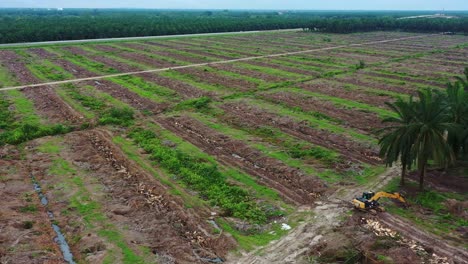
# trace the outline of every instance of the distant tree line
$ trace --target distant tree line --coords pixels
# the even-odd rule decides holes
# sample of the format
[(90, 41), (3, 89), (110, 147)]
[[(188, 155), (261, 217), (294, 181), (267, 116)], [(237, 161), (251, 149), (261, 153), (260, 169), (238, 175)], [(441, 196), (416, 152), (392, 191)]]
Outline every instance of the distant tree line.
[(309, 30), (339, 33), (380, 30), (399, 30), (425, 32), (455, 31), (467, 33), (468, 27), (468, 13), (453, 13), (461, 18), (455, 19), (406, 19), (398, 20), (399, 17), (427, 14), (423, 12), (362, 12), (310, 11), (251, 11), (211, 10), (189, 11), (164, 10), (110, 9), (72, 9), (58, 10), (36, 9), (0, 9), (0, 43), (8, 43), (84, 39), (165, 35), (199, 33), (259, 30), (268, 30), (294, 28), (301, 28)]
[(310, 23), (306, 30), (315, 31), (320, 31), (334, 33), (348, 33), (372, 31), (381, 31), (396, 30), (412, 32), (456, 32), (466, 34), (468, 34), (468, 18), (464, 17), (460, 18), (423, 18), (401, 19), (390, 17), (355, 17), (353, 18), (342, 18), (338, 19), (334, 18), (330, 19), (316, 19)]

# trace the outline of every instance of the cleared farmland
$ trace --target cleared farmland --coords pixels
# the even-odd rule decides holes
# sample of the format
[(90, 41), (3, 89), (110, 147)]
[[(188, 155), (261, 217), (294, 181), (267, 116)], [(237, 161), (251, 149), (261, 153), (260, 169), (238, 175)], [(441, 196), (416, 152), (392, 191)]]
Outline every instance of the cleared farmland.
[[(7, 250), (1, 256), (19, 263), (30, 263), (31, 251), (37, 252), (34, 258), (60, 261), (60, 249), (54, 242), (48, 211), (54, 215), (54, 223), (61, 228), (77, 262), (118, 263), (197, 263), (236, 259), (229, 252), (247, 252), (289, 233), (285, 226), (297, 227), (312, 208), (341, 191), (357, 191), (378, 178), (385, 169), (378, 155), (376, 131), (381, 128), (380, 119), (393, 114), (384, 103), (413, 95), (421, 88), (441, 89), (468, 66), (468, 37), (387, 32), (340, 35), (297, 32), (256, 33), (255, 34), (69, 45), (0, 49), (0, 88), (34, 84), (44, 85), (0, 92), (0, 157), (1, 195), (11, 200), (0, 205), (2, 216), (9, 225), (3, 232), (1, 243)], [(52, 86), (46, 83), (166, 68), (167, 70), (68, 82)], [(37, 180), (49, 202), (44, 207), (36, 196), (30, 176)], [(252, 59), (222, 63), (218, 62), (260, 56)], [(285, 54), (281, 56), (266, 57), (273, 54)]]

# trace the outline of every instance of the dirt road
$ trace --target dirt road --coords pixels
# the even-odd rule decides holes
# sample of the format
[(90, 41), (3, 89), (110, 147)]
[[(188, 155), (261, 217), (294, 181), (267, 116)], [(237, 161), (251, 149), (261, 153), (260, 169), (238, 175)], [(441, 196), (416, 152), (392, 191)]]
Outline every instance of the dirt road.
[[(316, 203), (316, 207), (312, 208), (299, 208), (298, 213), (310, 212), (303, 222), (288, 234), (279, 240), (271, 242), (270, 244), (249, 253), (242, 254), (242, 256), (232, 256), (228, 263), (249, 264), (292, 263), (301, 263), (306, 262), (303, 258), (307, 250), (318, 244), (327, 233), (332, 232), (334, 228), (339, 226), (346, 213), (352, 208), (350, 202), (352, 198), (365, 190), (377, 190), (383, 187), (392, 179), (399, 176), (399, 167), (392, 167), (365, 186), (347, 187), (340, 188), (331, 195)], [(420, 230), (411, 223), (387, 213), (383, 213), (379, 215), (380, 221), (404, 236), (432, 249), (437, 254), (451, 258), (458, 263), (467, 263), (468, 253), (463, 249), (450, 245), (439, 238)]]

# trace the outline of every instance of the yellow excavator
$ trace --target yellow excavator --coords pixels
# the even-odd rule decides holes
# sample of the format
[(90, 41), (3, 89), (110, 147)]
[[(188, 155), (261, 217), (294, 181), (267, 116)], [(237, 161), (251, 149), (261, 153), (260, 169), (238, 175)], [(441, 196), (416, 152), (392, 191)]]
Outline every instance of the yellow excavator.
[(358, 197), (354, 199), (353, 198), (352, 204), (353, 203), (355, 208), (357, 209), (364, 210), (371, 210), (384, 211), (384, 208), (379, 205), (378, 200), (383, 197), (390, 198), (398, 200), (404, 204), (406, 205), (406, 201), (399, 193), (377, 192), (378, 193), (370, 192), (364, 192), (362, 196), (363, 197)]

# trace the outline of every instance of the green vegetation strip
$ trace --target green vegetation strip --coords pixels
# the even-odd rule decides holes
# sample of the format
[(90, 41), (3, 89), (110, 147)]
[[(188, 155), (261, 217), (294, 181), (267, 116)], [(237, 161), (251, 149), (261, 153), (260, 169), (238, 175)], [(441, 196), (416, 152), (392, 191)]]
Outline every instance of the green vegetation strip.
[(195, 158), (180, 151), (164, 145), (161, 139), (156, 136), (156, 134), (148, 130), (136, 129), (128, 135), (132, 139), (150, 155), (150, 159), (155, 161), (170, 172), (176, 175), (177, 179), (181, 181), (192, 189), (197, 191), (210, 202), (212, 206), (218, 206), (224, 210), (226, 215), (259, 223), (264, 223), (271, 217), (282, 214), (282, 212), (275, 210), (268, 210), (268, 205), (257, 204), (251, 195), (242, 188), (228, 184), (226, 178), (215, 164)]

